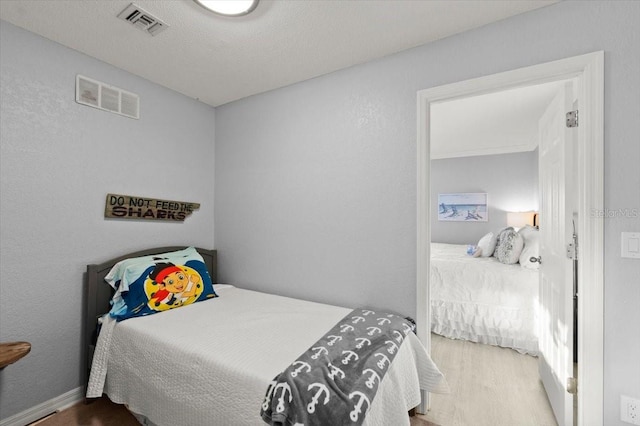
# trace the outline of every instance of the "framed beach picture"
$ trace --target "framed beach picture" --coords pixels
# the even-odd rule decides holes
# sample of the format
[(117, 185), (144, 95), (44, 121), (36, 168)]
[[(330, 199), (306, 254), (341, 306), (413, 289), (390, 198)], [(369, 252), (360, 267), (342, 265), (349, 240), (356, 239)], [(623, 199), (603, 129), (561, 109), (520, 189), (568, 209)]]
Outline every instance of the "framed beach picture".
[(487, 193), (451, 193), (449, 194), (438, 194), (438, 221), (468, 222), (488, 222), (488, 214)]

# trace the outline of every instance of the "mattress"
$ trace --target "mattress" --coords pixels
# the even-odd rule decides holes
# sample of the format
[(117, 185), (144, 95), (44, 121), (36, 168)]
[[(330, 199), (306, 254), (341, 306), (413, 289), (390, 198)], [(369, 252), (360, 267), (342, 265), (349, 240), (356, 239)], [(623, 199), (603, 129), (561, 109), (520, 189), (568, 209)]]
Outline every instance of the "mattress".
[[(259, 425), (264, 423), (260, 417), (260, 410), (269, 382), (348, 313), (351, 309), (304, 301), (241, 289), (233, 286), (215, 285), (220, 297), (154, 315), (124, 321), (103, 327), (97, 346), (87, 396), (94, 397), (106, 393), (112, 401), (124, 404), (156, 425)], [(420, 404), (420, 389), (437, 392), (447, 392), (446, 381), (415, 335), (410, 332), (384, 379), (367, 415), (365, 425), (409, 425), (407, 410)], [(104, 386), (99, 379), (104, 376)]]
[(523, 353), (538, 355), (537, 320), (538, 316), (539, 278), (538, 271), (523, 268), (519, 264), (509, 265), (501, 263), (492, 257), (484, 257), (474, 258), (466, 254), (466, 245), (431, 243), (430, 293), (432, 318), (431, 328), (433, 332), (447, 337), (511, 348)]

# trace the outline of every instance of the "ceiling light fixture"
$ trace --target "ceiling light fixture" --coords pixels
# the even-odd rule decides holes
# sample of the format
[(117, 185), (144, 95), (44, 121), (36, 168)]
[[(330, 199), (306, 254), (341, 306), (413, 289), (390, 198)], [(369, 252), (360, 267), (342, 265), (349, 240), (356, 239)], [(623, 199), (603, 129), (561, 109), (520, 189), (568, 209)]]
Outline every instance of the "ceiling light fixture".
[(220, 15), (227, 16), (240, 16), (248, 14), (256, 8), (259, 0), (193, 0), (197, 3), (208, 10)]

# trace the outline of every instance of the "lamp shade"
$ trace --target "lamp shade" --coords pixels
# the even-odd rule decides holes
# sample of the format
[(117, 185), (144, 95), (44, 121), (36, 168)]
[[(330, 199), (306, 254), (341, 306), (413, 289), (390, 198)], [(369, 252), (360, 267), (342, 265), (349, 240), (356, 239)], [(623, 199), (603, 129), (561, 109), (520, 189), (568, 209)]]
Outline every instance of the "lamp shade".
[(534, 225), (534, 218), (535, 212), (531, 211), (529, 212), (507, 212), (507, 225), (514, 228), (521, 228), (527, 225)]

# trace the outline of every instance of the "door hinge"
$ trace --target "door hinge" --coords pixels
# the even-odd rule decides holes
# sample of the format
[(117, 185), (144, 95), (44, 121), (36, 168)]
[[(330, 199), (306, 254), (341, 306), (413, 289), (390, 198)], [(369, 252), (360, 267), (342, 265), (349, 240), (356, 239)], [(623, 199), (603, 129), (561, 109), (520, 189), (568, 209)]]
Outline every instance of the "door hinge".
[(578, 110), (573, 110), (575, 111), (570, 111), (566, 113), (566, 125), (569, 129), (570, 128), (578, 127)]
[(576, 260), (577, 259), (577, 255), (576, 246), (574, 243), (568, 243), (566, 249), (566, 254), (568, 258), (572, 260)]
[(568, 379), (567, 377), (567, 387), (566, 389), (568, 393), (573, 394), (577, 394), (577, 379), (573, 377), (569, 377)]

